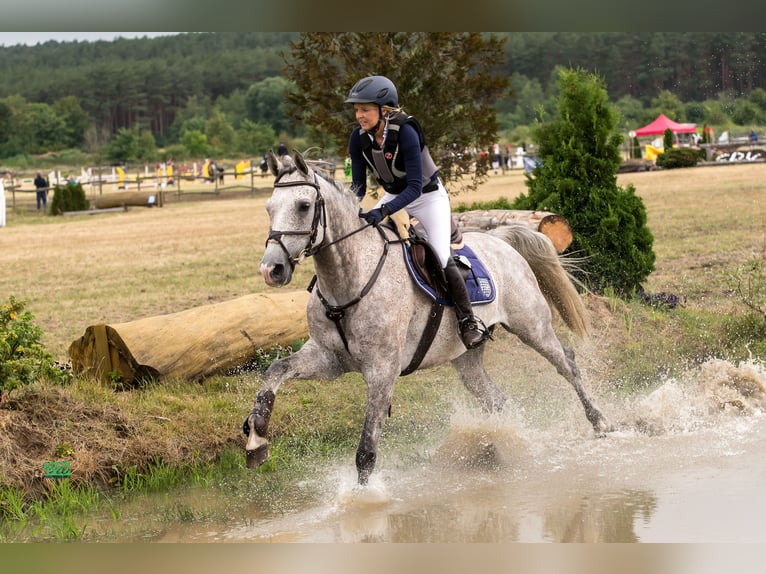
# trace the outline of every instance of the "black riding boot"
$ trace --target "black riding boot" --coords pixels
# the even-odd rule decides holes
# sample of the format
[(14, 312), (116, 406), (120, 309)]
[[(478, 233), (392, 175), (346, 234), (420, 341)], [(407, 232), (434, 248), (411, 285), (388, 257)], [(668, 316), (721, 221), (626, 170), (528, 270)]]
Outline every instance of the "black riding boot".
[(465, 282), (458, 268), (454, 259), (450, 258), (447, 266), (444, 270), (447, 286), (447, 291), (449, 296), (453, 301), (458, 321), (459, 329), (463, 342), (467, 349), (471, 349), (483, 343), (486, 338), (485, 331), (480, 326), (472, 311), (472, 305), (466, 287)]

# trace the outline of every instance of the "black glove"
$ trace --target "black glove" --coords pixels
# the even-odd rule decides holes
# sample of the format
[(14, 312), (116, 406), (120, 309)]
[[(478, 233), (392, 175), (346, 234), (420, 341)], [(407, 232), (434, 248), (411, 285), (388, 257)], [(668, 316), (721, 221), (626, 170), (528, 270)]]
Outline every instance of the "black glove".
[(365, 213), (361, 213), (360, 215), (364, 220), (371, 225), (377, 226), (382, 220), (390, 214), (390, 209), (385, 204), (379, 208), (373, 209)]

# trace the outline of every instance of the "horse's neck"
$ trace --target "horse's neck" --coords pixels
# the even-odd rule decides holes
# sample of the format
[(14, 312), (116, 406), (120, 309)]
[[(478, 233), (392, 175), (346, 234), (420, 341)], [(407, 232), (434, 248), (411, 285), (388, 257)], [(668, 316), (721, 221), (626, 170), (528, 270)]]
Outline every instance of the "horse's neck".
[(328, 247), (321, 249), (314, 257), (315, 268), (322, 293), (342, 299), (349, 295), (356, 296), (371, 278), (384, 252), (384, 243), (379, 234), (374, 228), (370, 227), (354, 233), (366, 224), (357, 214), (345, 209), (334, 210), (328, 209), (327, 218), (327, 235), (324, 242)]

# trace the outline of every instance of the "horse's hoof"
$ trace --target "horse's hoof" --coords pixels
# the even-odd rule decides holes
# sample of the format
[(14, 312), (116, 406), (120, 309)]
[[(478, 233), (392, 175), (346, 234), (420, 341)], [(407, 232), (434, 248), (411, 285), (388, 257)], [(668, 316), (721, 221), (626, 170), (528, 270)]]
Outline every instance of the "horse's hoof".
[(594, 426), (595, 436), (598, 438), (605, 438), (608, 433), (615, 432), (615, 427), (611, 424), (602, 419), (598, 425)]
[(257, 468), (269, 459), (269, 445), (266, 443), (253, 450), (246, 451), (246, 465), (248, 469)]

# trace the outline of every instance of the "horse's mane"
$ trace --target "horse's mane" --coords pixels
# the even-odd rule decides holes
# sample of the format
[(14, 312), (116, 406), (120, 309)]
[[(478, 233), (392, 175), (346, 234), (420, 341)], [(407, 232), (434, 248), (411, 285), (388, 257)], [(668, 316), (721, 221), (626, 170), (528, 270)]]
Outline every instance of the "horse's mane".
[[(358, 203), (356, 196), (349, 188), (345, 187), (341, 181), (335, 179), (328, 170), (323, 167), (324, 162), (317, 160), (306, 160), (306, 162), (314, 173), (337, 191), (345, 200), (352, 201), (355, 207)], [(297, 167), (291, 162), (286, 162), (280, 169), (276, 178), (278, 181), (282, 176), (297, 172)]]

